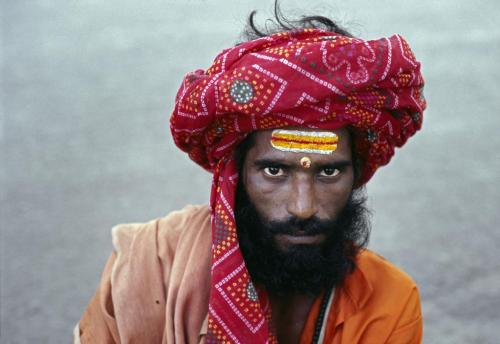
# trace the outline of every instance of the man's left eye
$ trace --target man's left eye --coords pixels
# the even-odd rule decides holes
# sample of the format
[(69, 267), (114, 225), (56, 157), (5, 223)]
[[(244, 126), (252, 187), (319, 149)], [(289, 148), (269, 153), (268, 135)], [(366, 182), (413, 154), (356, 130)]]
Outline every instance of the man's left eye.
[(320, 176), (332, 177), (337, 176), (340, 172), (340, 170), (336, 168), (328, 167), (325, 168), (324, 167), (320, 173)]

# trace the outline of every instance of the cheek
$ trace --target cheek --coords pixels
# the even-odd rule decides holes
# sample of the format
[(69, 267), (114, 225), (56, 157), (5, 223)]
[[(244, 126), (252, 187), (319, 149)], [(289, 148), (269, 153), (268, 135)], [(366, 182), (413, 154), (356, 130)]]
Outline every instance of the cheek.
[(268, 181), (259, 172), (254, 174), (249, 174), (245, 180), (245, 185), (248, 196), (258, 211), (268, 219), (277, 218), (282, 210), (282, 208), (285, 209), (285, 201), (287, 196), (286, 185), (282, 185)]
[(342, 211), (346, 204), (352, 192), (352, 180), (347, 179), (339, 182), (332, 185), (319, 185), (316, 189), (319, 201), (321, 205), (319, 217), (334, 218)]
[(319, 218), (326, 219), (332, 219), (336, 218), (345, 206), (349, 197), (349, 193), (339, 192), (329, 191), (331, 192), (323, 192), (318, 195), (319, 200), (318, 200), (321, 205), (317, 214)]

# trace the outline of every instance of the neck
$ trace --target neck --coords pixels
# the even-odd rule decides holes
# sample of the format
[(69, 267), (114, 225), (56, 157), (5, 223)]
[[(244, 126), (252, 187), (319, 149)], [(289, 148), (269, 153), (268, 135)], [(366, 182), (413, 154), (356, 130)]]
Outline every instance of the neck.
[(277, 334), (279, 343), (298, 343), (300, 339), (304, 326), (306, 322), (311, 308), (318, 295), (293, 293), (287, 294), (269, 294), (269, 296), (272, 308), (272, 322)]

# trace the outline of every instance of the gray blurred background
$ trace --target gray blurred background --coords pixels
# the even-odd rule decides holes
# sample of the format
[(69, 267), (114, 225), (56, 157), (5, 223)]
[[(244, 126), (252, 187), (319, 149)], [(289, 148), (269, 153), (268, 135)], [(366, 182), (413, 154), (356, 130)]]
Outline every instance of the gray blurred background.
[[(3, 0), (0, 5), (2, 35), (0, 48), (2, 69), (0, 114), (1, 252), (1, 319), (0, 338), (2, 343), (70, 343), (72, 329), (96, 288), (105, 261), (111, 250), (110, 228), (117, 223), (146, 221), (188, 204), (208, 203), (210, 177), (174, 147), (167, 127), (174, 96), (183, 75), (188, 71), (209, 66), (216, 53), (237, 41), (249, 11), (258, 8), (261, 22), (271, 16), (272, 0), (246, 1), (185, 0), (140, 2), (128, 0), (30, 1)], [(398, 33), (406, 37), (423, 65), (429, 107), (425, 115), (423, 129), (400, 151), (389, 166), (382, 168), (368, 186), (374, 224), (370, 246), (409, 273), (420, 287), (424, 316), (425, 343), (500, 343), (500, 258), (500, 202), (498, 194), (500, 165), (499, 61), (500, 51), (500, 2), (447, 0), (375, 1), (298, 1), (282, 0), (283, 11), (294, 14), (311, 13), (330, 14), (357, 35), (368, 39)]]

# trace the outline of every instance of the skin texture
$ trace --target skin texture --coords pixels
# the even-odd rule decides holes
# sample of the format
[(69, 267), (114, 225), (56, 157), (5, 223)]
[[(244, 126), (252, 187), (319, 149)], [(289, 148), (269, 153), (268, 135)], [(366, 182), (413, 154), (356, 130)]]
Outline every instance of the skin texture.
[[(242, 173), (243, 182), (250, 199), (254, 204), (261, 217), (271, 221), (282, 221), (293, 216), (303, 219), (309, 219), (315, 217), (319, 219), (335, 219), (346, 204), (353, 189), (354, 178), (350, 135), (347, 129), (332, 130), (339, 138), (337, 149), (332, 155), (309, 153), (284, 152), (273, 148), (270, 143), (272, 130), (255, 133), (254, 144), (249, 150), (245, 158)], [(292, 294), (294, 295), (270, 295), (273, 311), (273, 323), (276, 329), (280, 343), (297, 343), (311, 306), (316, 296), (310, 295)], [(320, 245), (325, 239), (324, 235), (307, 236), (298, 228), (294, 228), (294, 235), (276, 235), (275, 238), (278, 248), (285, 251), (293, 245)], [(310, 168), (301, 167), (300, 160), (305, 156), (309, 157), (312, 163)]]

